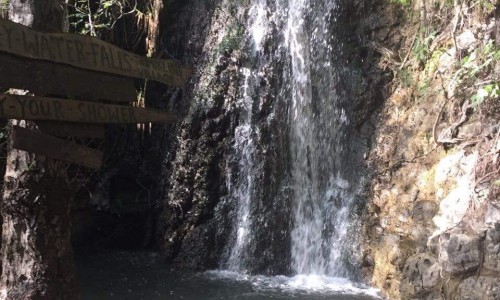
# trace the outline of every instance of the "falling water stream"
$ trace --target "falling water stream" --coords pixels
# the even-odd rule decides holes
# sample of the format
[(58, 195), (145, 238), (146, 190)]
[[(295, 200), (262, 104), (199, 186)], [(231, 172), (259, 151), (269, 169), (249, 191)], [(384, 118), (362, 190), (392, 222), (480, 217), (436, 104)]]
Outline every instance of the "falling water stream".
[(342, 156), (347, 120), (343, 106), (343, 99), (337, 95), (335, 86), (338, 80), (336, 71), (330, 60), (333, 49), (329, 43), (330, 30), (329, 21), (336, 5), (334, 1), (328, 1), (322, 8), (323, 15), (312, 15), (315, 19), (311, 20), (312, 33), (306, 28), (305, 20), (310, 11), (311, 0), (298, 0), (289, 7), (287, 27), (287, 43), (291, 58), (291, 69), (292, 103), (290, 120), (292, 164), (292, 184), (294, 188), (294, 226), (292, 232), (292, 252), (293, 270), (298, 274), (333, 275), (347, 275), (346, 267), (341, 260), (344, 242), (349, 224), (349, 213), (352, 197), (349, 193), (349, 182), (342, 177), (342, 166), (338, 161)]
[(233, 201), (237, 202), (237, 214), (234, 227), (236, 239), (230, 245), (230, 254), (225, 267), (230, 271), (239, 272), (245, 272), (244, 267), (248, 252), (244, 250), (252, 243), (251, 201), (254, 196), (254, 189), (255, 177), (257, 170), (255, 137), (258, 133), (259, 128), (253, 125), (252, 121), (254, 97), (258, 92), (256, 83), (258, 71), (260, 66), (256, 55), (258, 50), (260, 50), (266, 24), (266, 20), (264, 15), (265, 9), (263, 4), (263, 0), (256, 0), (256, 3), (249, 9), (249, 30), (251, 42), (253, 48), (250, 52), (251, 57), (257, 62), (250, 67), (242, 68), (243, 84), (240, 92), (241, 96), (237, 103), (241, 111), (241, 124), (235, 128), (234, 144), (233, 149), (235, 153), (234, 157), (238, 162), (238, 168), (240, 171), (236, 180), (236, 186), (232, 187), (231, 182), (232, 178), (229, 175), (227, 182), (228, 189)]
[[(227, 171), (226, 183), (230, 200), (234, 205), (232, 237), (227, 244), (219, 270), (195, 274), (155, 268), (155, 259), (144, 253), (141, 263), (123, 268), (122, 276), (125, 280), (106, 292), (100, 299), (287, 299), (291, 297), (299, 299), (378, 299), (377, 291), (355, 281), (354, 268), (348, 249), (355, 244), (356, 236), (351, 230), (356, 221), (352, 216), (354, 200), (362, 179), (352, 169), (349, 154), (347, 129), (350, 125), (347, 110), (349, 102), (338, 90), (340, 72), (335, 62), (337, 41), (332, 31), (337, 5), (335, 0), (251, 0), (244, 41), (248, 62), (240, 70), (241, 85), (237, 105), (239, 112), (239, 124), (235, 129), (230, 163), (237, 165), (238, 172)], [(258, 224), (268, 224), (262, 220), (266, 215), (259, 211), (259, 175), (263, 166), (262, 151), (258, 151), (261, 130), (254, 117), (260, 92), (259, 79), (265, 68), (265, 63), (275, 59), (283, 64), (282, 73), (272, 76), (283, 76), (277, 91), (282, 103), (287, 103), (287, 130), (283, 130), (288, 136), (288, 175), (283, 187), (290, 191), (287, 204), (290, 208), (289, 253), (274, 253), (290, 257), (287, 276), (262, 274), (257, 276), (248, 268), (260, 257), (254, 246), (257, 241), (257, 231), (274, 230)], [(266, 41), (273, 38), (271, 26), (277, 26), (283, 35), (279, 47), (280, 55), (264, 54)], [(135, 271), (145, 274), (140, 293), (128, 290), (131, 281), (140, 279), (129, 279)], [(86, 291), (104, 290), (87, 282)], [(83, 299), (94, 299), (91, 292)], [(141, 271), (142, 265), (148, 265), (147, 271)], [(111, 275), (102, 270), (103, 278)], [(94, 269), (93, 276), (99, 276)]]
[(353, 235), (349, 230), (354, 221), (351, 217), (354, 195), (360, 182), (350, 182), (343, 176), (351, 177), (344, 147), (349, 122), (345, 110), (345, 100), (336, 91), (339, 80), (332, 57), (335, 56), (330, 22), (335, 22), (336, 1), (299, 0), (277, 1), (273, 12), (266, 8), (264, 0), (255, 0), (249, 11), (248, 38), (253, 41), (251, 55), (254, 61), (251, 67), (242, 69), (244, 82), (239, 103), (242, 109), (241, 124), (236, 128), (234, 148), (240, 171), (237, 184), (230, 189), (232, 200), (237, 202), (237, 214), (234, 221), (234, 240), (229, 245), (229, 257), (221, 266), (230, 272), (212, 272), (216, 276), (239, 278), (243, 277), (251, 281), (259, 277), (247, 275), (249, 248), (252, 244), (253, 232), (265, 229), (252, 225), (252, 201), (256, 201), (255, 184), (256, 172), (259, 172), (255, 138), (259, 129), (252, 119), (253, 105), (259, 91), (257, 76), (262, 66), (259, 52), (263, 47), (270, 20), (284, 19), (284, 45), (287, 52), (283, 84), (281, 96), (290, 90), (289, 128), (291, 177), (289, 184), (293, 191), (291, 199), (293, 226), (290, 231), (292, 278), (270, 277), (253, 284), (260, 286), (267, 284), (296, 289), (329, 291), (335, 293), (348, 293), (373, 294), (374, 291), (357, 286), (347, 279), (353, 272), (345, 253), (346, 245), (353, 242)]
[[(291, 91), (289, 118), (290, 133), (291, 177), (293, 216), (293, 227), (291, 231), (291, 243), (292, 269), (295, 274), (322, 275), (346, 275), (341, 258), (343, 241), (347, 233), (350, 198), (348, 191), (349, 184), (342, 176), (338, 160), (342, 153), (343, 128), (348, 122), (342, 107), (342, 100), (336, 93), (335, 86), (338, 81), (336, 73), (330, 62), (332, 48), (328, 42), (331, 15), (335, 7), (335, 1), (328, 1), (323, 6), (319, 15), (315, 15), (311, 10), (312, 0), (297, 0), (286, 2), (278, 2), (274, 14), (278, 16), (285, 16), (284, 29), (284, 46), (287, 50), (286, 64), (282, 96), (287, 89)], [(258, 92), (258, 81), (254, 79), (259, 71), (259, 51), (262, 47), (266, 30), (266, 20), (273, 19), (273, 16), (264, 16), (266, 9), (262, 0), (255, 0), (249, 11), (248, 38), (253, 40), (253, 57), (256, 61), (251, 68), (243, 68), (244, 81), (239, 102), (242, 112), (241, 124), (236, 128), (234, 147), (240, 170), (236, 186), (229, 189), (233, 200), (238, 202), (238, 212), (235, 222), (236, 239), (231, 245), (230, 255), (227, 267), (230, 271), (245, 272), (244, 265), (245, 248), (252, 243), (252, 230), (260, 230), (252, 226), (250, 208), (254, 189), (256, 168), (255, 145), (254, 137), (259, 128), (252, 123), (253, 100)], [(310, 24), (305, 24), (307, 18)]]

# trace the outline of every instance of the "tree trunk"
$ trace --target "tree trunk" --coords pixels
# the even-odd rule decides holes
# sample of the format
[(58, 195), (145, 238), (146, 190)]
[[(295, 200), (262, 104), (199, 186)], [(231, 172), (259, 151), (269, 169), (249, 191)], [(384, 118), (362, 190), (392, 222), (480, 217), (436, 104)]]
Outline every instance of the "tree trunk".
[[(40, 156), (12, 149), (12, 140), (9, 138), (9, 144), (4, 182), (4, 190), (2, 207), (3, 225), (1, 254), (3, 259), (2, 264), (2, 275), (0, 283), (0, 299), (78, 299), (75, 279), (73, 259), (70, 241), (70, 205), (72, 201), (73, 192), (69, 185), (63, 164)], [(64, 17), (61, 5), (57, 0), (44, 1), (32, 0), (10, 0), (9, 19), (40, 30), (56, 32), (62, 29)], [(32, 122), (11, 120), (9, 126), (18, 125), (33, 129), (37, 126)]]

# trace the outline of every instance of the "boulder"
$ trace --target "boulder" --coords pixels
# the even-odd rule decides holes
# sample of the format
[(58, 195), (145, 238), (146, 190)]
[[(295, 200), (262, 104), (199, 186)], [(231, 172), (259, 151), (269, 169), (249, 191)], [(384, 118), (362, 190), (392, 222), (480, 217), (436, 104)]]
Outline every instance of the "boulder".
[(463, 50), (469, 49), (470, 48), (475, 44), (477, 40), (474, 34), (471, 30), (466, 30), (460, 34), (456, 37), (456, 41), (458, 49)]
[(500, 299), (500, 278), (496, 277), (480, 276), (469, 277), (462, 281), (452, 299), (455, 300), (467, 300), (471, 299), (486, 300), (496, 300)]
[(489, 202), (488, 204), (487, 202), (487, 206), (485, 214), (485, 223), (488, 224), (492, 224), (499, 223), (500, 221), (500, 203)]
[(485, 243), (484, 256), (484, 260), (483, 267), (488, 270), (498, 272), (500, 273), (500, 223), (496, 223), (494, 227), (489, 229), (486, 234)]
[(440, 274), (441, 268), (437, 258), (428, 254), (417, 254), (408, 258), (405, 264), (400, 288), (400, 292), (403, 299), (419, 297), (426, 297), (439, 290), (441, 283), (441, 279)]
[(459, 223), (463, 220), (469, 210), (471, 202), (474, 197), (474, 190), (471, 184), (474, 180), (473, 176), (474, 172), (474, 168), (478, 157), (477, 153), (467, 155), (462, 151), (449, 155), (442, 159), (436, 168), (434, 182), (436, 190), (443, 189), (442, 194), (445, 198), (440, 201), (439, 207), (439, 211), (433, 219), (436, 230), (433, 232), (432, 237), (439, 235), (453, 228), (457, 227)]
[(478, 268), (481, 263), (481, 255), (480, 242), (477, 236), (473, 237), (463, 234), (451, 234), (449, 240), (443, 243), (442, 246), (440, 256), (440, 260), (443, 266), (444, 271), (453, 275), (458, 275), (472, 271)]

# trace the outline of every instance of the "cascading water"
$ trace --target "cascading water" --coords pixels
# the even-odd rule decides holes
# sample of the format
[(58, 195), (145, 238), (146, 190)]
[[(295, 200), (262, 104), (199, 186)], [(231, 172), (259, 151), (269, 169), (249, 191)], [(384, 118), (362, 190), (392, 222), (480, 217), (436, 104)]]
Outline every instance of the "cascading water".
[[(236, 184), (233, 188), (231, 181), (234, 179), (229, 176), (227, 182), (231, 198), (238, 203), (237, 207), (236, 224), (234, 229), (236, 238), (230, 248), (229, 255), (224, 267), (229, 270), (239, 272), (246, 272), (245, 268), (248, 252), (246, 249), (252, 241), (252, 223), (250, 211), (251, 209), (251, 200), (254, 196), (254, 192), (255, 174), (257, 171), (255, 156), (255, 136), (258, 135), (259, 128), (252, 123), (254, 97), (256, 93), (256, 81), (259, 64), (257, 63), (253, 66), (242, 68), (241, 73), (243, 80), (243, 85), (240, 92), (241, 96), (237, 103), (240, 110), (240, 125), (236, 127), (233, 148), (235, 156), (238, 160), (238, 172), (236, 180)], [(253, 48), (250, 56), (257, 60), (256, 51), (260, 49), (265, 27), (264, 5), (262, 0), (258, 0), (251, 8), (249, 12), (249, 29)]]
[[(337, 2), (350, 0), (249, 0), (240, 4), (250, 4), (245, 26), (228, 28), (225, 37), (246, 28), (238, 55), (220, 53), (213, 55), (222, 62), (236, 58), (239, 65), (237, 101), (233, 102), (234, 89), (228, 94), (227, 111), (231, 118), (230, 128), (236, 124), (230, 147), (225, 144), (220, 148), (228, 151), (219, 155), (226, 164), (226, 186), (217, 191), (220, 200), (202, 218), (187, 211), (185, 218), (195, 219), (179, 251), (193, 261), (209, 260), (211, 264), (219, 259), (220, 270), (194, 274), (163, 267), (159, 257), (134, 253), (129, 265), (121, 266), (113, 261), (104, 267), (98, 260), (94, 268), (88, 268), (83, 277), (94, 283), (87, 299), (95, 299), (96, 291), (105, 291), (101, 298), (140, 299), (290, 299), (373, 299), (378, 297), (376, 290), (354, 282), (349, 250), (356, 240), (352, 233), (354, 199), (358, 196), (363, 172), (357, 169), (360, 154), (347, 132), (354, 127), (349, 121), (353, 113), (352, 100), (345, 96), (342, 79), (351, 70), (343, 60), (342, 47), (337, 36), (342, 29), (336, 26)], [(210, 116), (210, 126), (223, 126), (227, 122)], [(194, 198), (200, 203), (188, 202), (186, 207), (199, 205), (207, 194), (201, 193)], [(210, 175), (218, 178), (219, 165), (215, 164)], [(180, 172), (187, 173), (197, 167), (190, 166)], [(111, 282), (111, 290), (99, 287)], [(180, 204), (178, 210), (183, 214), (184, 207)], [(130, 290), (133, 285), (140, 288), (136, 291)], [(197, 150), (186, 146), (189, 152)], [(209, 139), (198, 144), (213, 142)], [(197, 131), (196, 125), (190, 131)]]
[(238, 201), (236, 236), (236, 240), (232, 246), (227, 264), (228, 270), (243, 272), (245, 257), (247, 253), (244, 251), (251, 241), (251, 234), (250, 203), (252, 196), (254, 181), (254, 172), (253, 168), (254, 164), (255, 147), (254, 142), (254, 129), (251, 124), (252, 114), (252, 100), (249, 89), (249, 82), (253, 75), (251, 70), (244, 68), (242, 72), (244, 77), (243, 96), (239, 104), (243, 114), (242, 122), (235, 130), (235, 136), (234, 149), (239, 155), (238, 167), (240, 171), (237, 182), (236, 187), (231, 187), (231, 177), (228, 178), (229, 191), (232, 198)]
[(336, 4), (332, 1), (314, 7), (311, 0), (290, 1), (287, 25), (287, 39), (291, 60), (290, 82), (292, 89), (292, 103), (290, 120), (291, 134), (292, 174), (292, 185), (294, 189), (294, 226), (292, 232), (292, 256), (293, 270), (298, 274), (306, 274), (346, 276), (348, 272), (342, 260), (343, 245), (346, 238), (352, 196), (349, 195), (349, 184), (343, 177), (342, 158), (344, 154), (345, 133), (348, 122), (343, 106), (343, 99), (338, 95), (335, 87), (339, 83), (337, 71), (331, 62), (332, 53), (330, 23)]
[[(259, 74), (263, 73), (265, 61), (280, 60), (282, 73), (272, 74), (283, 77), (277, 88), (276, 106), (284, 103), (288, 108), (286, 125), (280, 133), (288, 135), (286, 162), (288, 173), (284, 180), (287, 189), (291, 191), (287, 197), (287, 205), (291, 207), (290, 225), (288, 229), (289, 251), (289, 270), (294, 277), (288, 284), (292, 286), (332, 287), (331, 277), (337, 285), (345, 283), (340, 277), (349, 277), (352, 270), (346, 249), (354, 240), (349, 228), (353, 221), (351, 217), (354, 199), (361, 180), (350, 159), (354, 157), (350, 151), (348, 138), (349, 120), (348, 116), (349, 102), (338, 88), (340, 83), (337, 56), (339, 56), (336, 38), (332, 29), (335, 22), (336, 1), (304, 0), (277, 0), (273, 2), (262, 0), (254, 0), (249, 11), (247, 30), (248, 59), (253, 62), (241, 70), (243, 82), (238, 103), (240, 107), (240, 125), (236, 128), (233, 149), (233, 158), (238, 160), (237, 178), (230, 177), (227, 183), (230, 188), (230, 197), (237, 206), (233, 232), (233, 241), (229, 243), (228, 254), (221, 267), (227, 270), (245, 274), (252, 272), (246, 267), (260, 258), (251, 255), (263, 255), (251, 247), (258, 242), (258, 236), (273, 236), (273, 228), (258, 226), (257, 220), (270, 216), (263, 208), (258, 177), (258, 173), (263, 171), (259, 148), (261, 142), (256, 140), (261, 129), (254, 119), (260, 88)], [(274, 52), (265, 50), (266, 38), (280, 41)], [(270, 37), (273, 30), (281, 32), (282, 37)], [(278, 213), (270, 217), (284, 218)], [(277, 253), (278, 257), (287, 253)]]

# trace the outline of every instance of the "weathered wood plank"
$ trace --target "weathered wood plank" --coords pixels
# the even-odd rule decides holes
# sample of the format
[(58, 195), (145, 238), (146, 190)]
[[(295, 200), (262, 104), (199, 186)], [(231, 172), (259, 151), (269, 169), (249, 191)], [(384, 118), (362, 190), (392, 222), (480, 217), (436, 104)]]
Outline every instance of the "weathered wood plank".
[(136, 55), (93, 37), (75, 34), (59, 33), (46, 33), (38, 32), (27, 27), (4, 19), (0, 19), (0, 51), (6, 52), (21, 56), (35, 59), (48, 60), (90, 70), (111, 73), (119, 75), (150, 79), (174, 86), (181, 86), (187, 81), (192, 69), (182, 67), (178, 62), (171, 60), (154, 59)]
[(65, 140), (59, 139), (43, 133), (34, 131), (14, 125), (12, 134), (13, 142), (13, 148), (46, 156), (50, 158), (56, 159), (64, 161), (94, 169), (101, 169), (103, 158), (103, 152), (70, 142)]
[(23, 58), (0, 52), (0, 87), (22, 89), (28, 90), (34, 93), (74, 97), (87, 100), (106, 100), (128, 102), (136, 101), (136, 93), (133, 80), (132, 78), (85, 70), (63, 64), (59, 64), (40, 60), (34, 60)]
[(162, 111), (144, 108), (99, 103), (64, 99), (25, 96), (0, 94), (0, 118), (34, 120), (45, 120), (66, 121), (82, 123), (169, 123), (176, 122), (177, 118), (172, 114)]
[(60, 137), (68, 137), (89, 138), (93, 138), (104, 139), (105, 133), (105, 126), (100, 124), (73, 123), (68, 122), (48, 121), (38, 121), (36, 124), (41, 131), (47, 134)]

